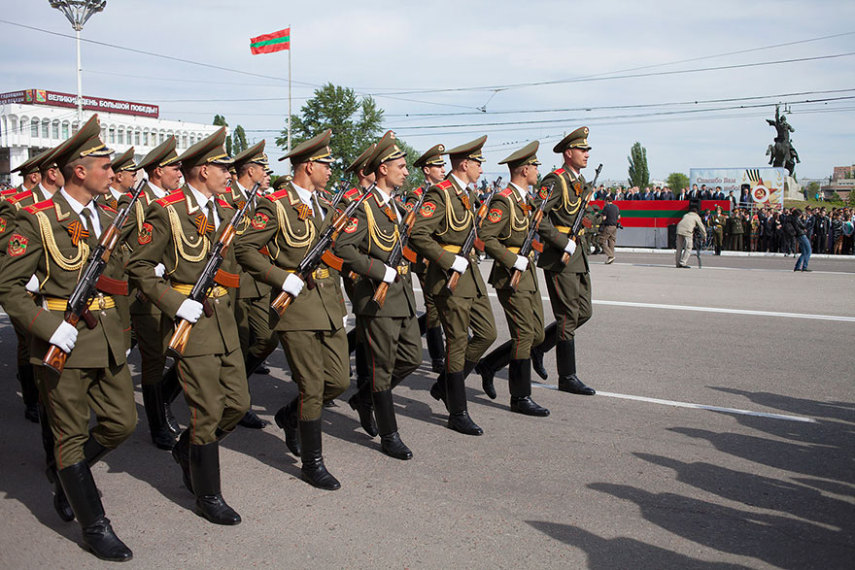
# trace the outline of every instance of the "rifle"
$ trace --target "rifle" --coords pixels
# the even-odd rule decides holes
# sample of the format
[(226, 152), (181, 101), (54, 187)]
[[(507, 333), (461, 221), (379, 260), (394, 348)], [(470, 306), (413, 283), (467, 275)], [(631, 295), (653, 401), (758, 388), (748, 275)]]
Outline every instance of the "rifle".
[[(535, 210), (531, 220), (529, 230), (523, 243), (519, 251), (519, 256), (527, 257), (531, 251), (534, 243), (534, 237), (538, 230), (547, 204), (552, 195), (554, 188), (554, 181), (549, 186), (547, 192), (547, 197), (541, 203), (539, 207)], [(512, 290), (516, 291), (522, 276), (523, 272), (514, 268), (512, 272), (510, 284)]]
[[(306, 286), (311, 289), (315, 287), (312, 274), (316, 267), (330, 255), (328, 249), (345, 226), (357, 208), (372, 192), (376, 184), (372, 183), (358, 199), (351, 202), (332, 222), (324, 231), (300, 263), (295, 273), (306, 282)], [(289, 293), (282, 291), (275, 298), (271, 304), (271, 308), (281, 317), (294, 299)]]
[(342, 199), (347, 190), (348, 182), (344, 179), (340, 181), (339, 189), (336, 193), (331, 201), (330, 206), (333, 212)]
[[(399, 239), (391, 251), (386, 263), (389, 267), (397, 268), (408, 249), (407, 245), (415, 220), (416, 215), (422, 204), (427, 193), (426, 188), (420, 196), (418, 201), (402, 221), (398, 228), (399, 234)], [(378, 286), (372, 298), (379, 308), (383, 307), (388, 290), (389, 284), (385, 282), (381, 282)], [(398, 278), (396, 275), (396, 282)]]
[[(473, 220), (473, 225), (465, 241), (460, 250), (459, 255), (469, 260), (469, 255), (474, 247), (477, 236), (477, 231), (486, 215), (491, 201), (496, 191), (494, 188), (488, 195), (481, 205)], [(446, 289), (452, 293), (457, 286), (461, 273), (452, 270), (446, 284)]]
[[(81, 317), (89, 329), (94, 329), (97, 325), (97, 320), (90, 312), (88, 307), (90, 299), (95, 295), (97, 285), (121, 236), (121, 231), (130, 212), (141, 193), (146, 181), (143, 177), (132, 189), (132, 197), (129, 203), (122, 208), (112, 222), (102, 233), (97, 246), (90, 254), (87, 264), (78, 281), (69, 299), (64, 317), (64, 321), (76, 327)], [(55, 345), (51, 345), (43, 358), (43, 364), (52, 369), (58, 374), (62, 373), (68, 354)]]
[[(591, 184), (588, 187), (588, 191), (583, 190), (583, 194), (576, 219), (575, 220), (568, 237), (574, 241), (577, 241), (578, 234), (584, 218), (585, 210), (592, 194), (592, 190), (595, 186), (603, 165), (601, 163), (595, 170), (595, 177)], [(565, 251), (561, 258), (561, 263), (565, 265), (570, 261), (570, 254)]]
[[(207, 297), (215, 285), (215, 278), (225, 258), (225, 253), (235, 237), (240, 223), (255, 202), (261, 183), (256, 183), (251, 190), (246, 202), (232, 217), (226, 228), (222, 231), (218, 240), (214, 245), (203, 270), (190, 292), (188, 299), (201, 303), (204, 308), (205, 316), (209, 317), (214, 313), (207, 301)], [(168, 345), (168, 350), (178, 356), (182, 356), (185, 350), (193, 324), (186, 320), (180, 318)]]

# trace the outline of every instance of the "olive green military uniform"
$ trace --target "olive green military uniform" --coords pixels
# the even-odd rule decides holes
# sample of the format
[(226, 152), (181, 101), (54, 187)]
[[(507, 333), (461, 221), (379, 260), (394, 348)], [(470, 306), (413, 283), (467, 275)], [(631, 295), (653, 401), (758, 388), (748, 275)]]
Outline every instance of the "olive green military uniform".
[(598, 253), (599, 245), (596, 238), (597, 238), (603, 218), (602, 209), (599, 205), (590, 205), (586, 208), (584, 225), (580, 232), (584, 241), (584, 246), (587, 252)]
[(724, 236), (724, 229), (727, 219), (723, 214), (713, 214), (711, 218), (714, 242), (715, 252), (716, 255), (720, 255), (721, 250), (723, 246)]
[(730, 223), (731, 249), (737, 251), (743, 251), (743, 236), (745, 233), (745, 225), (740, 214), (735, 214), (731, 213)]

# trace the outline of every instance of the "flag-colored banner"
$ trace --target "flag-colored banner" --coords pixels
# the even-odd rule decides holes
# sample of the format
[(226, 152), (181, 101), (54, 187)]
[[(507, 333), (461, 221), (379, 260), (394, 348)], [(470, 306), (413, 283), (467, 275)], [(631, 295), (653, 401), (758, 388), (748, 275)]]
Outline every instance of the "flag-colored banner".
[[(658, 200), (629, 200), (613, 202), (620, 209), (621, 223), (624, 227), (635, 227), (662, 228), (678, 223), (682, 217), (689, 209), (689, 201), (670, 200), (666, 201)], [(717, 206), (721, 206), (724, 211), (730, 211), (731, 201), (701, 200), (701, 210), (712, 210)], [(605, 202), (600, 200), (590, 202), (595, 205), (604, 206)]]
[(251, 39), (250, 47), (253, 55), (258, 54), (271, 53), (283, 50), (290, 50), (290, 27), (270, 34), (265, 34)]

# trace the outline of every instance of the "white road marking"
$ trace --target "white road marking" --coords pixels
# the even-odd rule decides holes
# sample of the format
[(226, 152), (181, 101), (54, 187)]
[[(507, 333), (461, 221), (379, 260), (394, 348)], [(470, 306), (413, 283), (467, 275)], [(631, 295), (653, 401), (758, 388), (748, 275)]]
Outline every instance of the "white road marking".
[[(630, 395), (600, 391), (597, 391), (597, 396), (601, 396), (645, 402), (684, 408), (697, 409), (740, 415), (744, 415), (774, 419), (807, 423), (816, 423), (815, 419), (808, 417), (779, 414), (707, 405)], [(558, 389), (556, 385), (533, 383), (531, 385), (554, 390)]]

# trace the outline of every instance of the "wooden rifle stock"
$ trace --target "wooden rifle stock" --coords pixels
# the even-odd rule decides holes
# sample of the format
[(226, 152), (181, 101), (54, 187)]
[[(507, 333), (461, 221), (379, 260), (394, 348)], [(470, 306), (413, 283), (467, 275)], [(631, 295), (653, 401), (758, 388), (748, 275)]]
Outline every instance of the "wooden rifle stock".
[[(588, 189), (579, 207), (577, 218), (574, 222), (574, 224), (568, 237), (574, 242), (578, 242), (578, 231), (585, 214), (585, 210), (592, 194), (603, 165), (601, 163), (595, 171), (596, 173), (595, 177)], [(565, 251), (562, 255), (561, 259), (561, 263), (565, 265), (570, 262), (571, 255)]]
[[(469, 255), (477, 239), (477, 230), (485, 217), (490, 204), (495, 193), (494, 189), (482, 203), (478, 210), (476, 215), (473, 220), (473, 226), (466, 240), (461, 248), (460, 253), (469, 263)], [(452, 270), (446, 282), (446, 289), (451, 292), (455, 290), (462, 274)]]
[[(535, 244), (534, 237), (538, 230), (544, 214), (546, 206), (552, 195), (554, 188), (554, 182), (549, 185), (546, 198), (541, 203), (539, 207), (535, 210), (524, 242), (520, 248), (519, 255), (528, 257)], [(523, 272), (514, 268), (511, 276), (510, 285), (513, 291), (517, 291)]]

